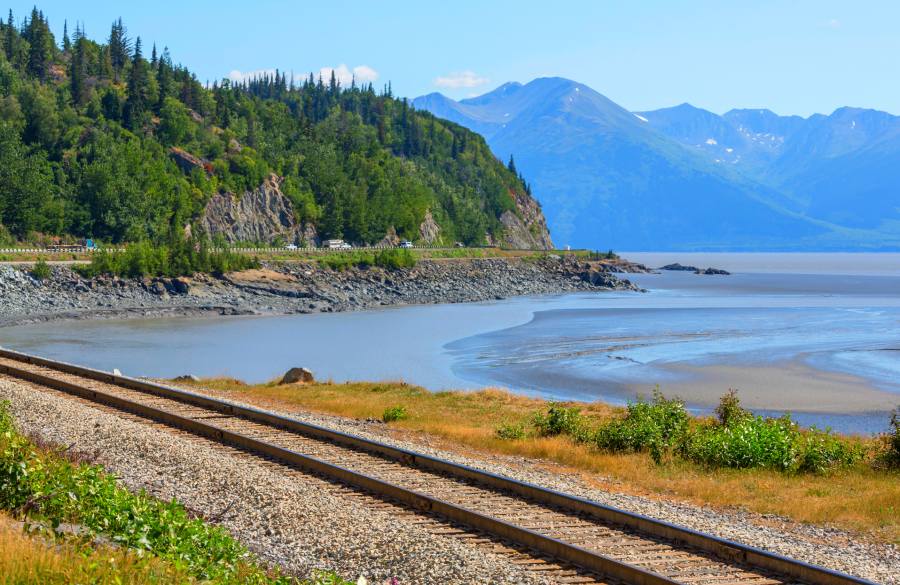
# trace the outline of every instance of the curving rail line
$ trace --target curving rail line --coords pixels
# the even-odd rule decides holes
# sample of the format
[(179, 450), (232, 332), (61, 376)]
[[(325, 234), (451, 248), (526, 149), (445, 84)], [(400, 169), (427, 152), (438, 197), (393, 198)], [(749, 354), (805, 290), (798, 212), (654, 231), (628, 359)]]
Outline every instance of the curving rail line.
[(56, 361), (0, 348), (0, 374), (5, 374), (136, 415), (335, 480), (410, 509), (431, 514), (537, 552), (535, 559), (548, 557), (597, 575), (634, 585), (773, 585), (803, 583), (810, 585), (875, 585), (868, 581), (676, 525), (484, 471), (257, 409), (164, 385)]

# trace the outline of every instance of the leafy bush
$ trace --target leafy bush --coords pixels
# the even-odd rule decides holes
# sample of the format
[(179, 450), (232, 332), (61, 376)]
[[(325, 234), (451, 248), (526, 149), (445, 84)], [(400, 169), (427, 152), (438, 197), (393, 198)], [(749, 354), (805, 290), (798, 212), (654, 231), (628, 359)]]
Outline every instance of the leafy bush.
[(348, 252), (330, 253), (318, 260), (319, 265), (337, 271), (344, 271), (354, 267), (359, 267), (363, 268), (371, 266), (375, 263), (375, 258), (373, 254), (369, 252), (355, 251), (357, 252)]
[(191, 239), (177, 242), (169, 246), (155, 246), (147, 242), (140, 242), (128, 245), (123, 252), (102, 250), (94, 252), (89, 265), (77, 266), (76, 270), (86, 277), (92, 277), (102, 274), (135, 278), (147, 276), (172, 277), (187, 276), (199, 272), (222, 274), (226, 272), (260, 267), (259, 259), (225, 249), (209, 252), (204, 239)]
[(540, 436), (549, 436), (568, 435), (578, 439), (582, 433), (585, 426), (580, 410), (576, 407), (563, 407), (555, 403), (551, 403), (547, 413), (537, 413), (533, 418), (532, 422)]
[(377, 266), (389, 269), (411, 268), (416, 265), (416, 259), (412, 252), (408, 249), (387, 249), (379, 251), (375, 256), (374, 262)]
[(858, 444), (835, 436), (829, 431), (820, 431), (813, 428), (802, 435), (799, 450), (798, 471), (803, 472), (821, 474), (834, 470), (851, 466), (862, 460), (865, 455), (864, 449)]
[(885, 452), (881, 457), (888, 466), (900, 468), (900, 405), (892, 413), (890, 424), (891, 430), (886, 437), (886, 441), (887, 447)]
[(642, 400), (628, 405), (625, 418), (609, 422), (599, 428), (595, 435), (595, 442), (600, 449), (615, 452), (625, 452), (650, 451), (655, 461), (661, 461), (664, 452), (668, 451), (686, 435), (689, 418), (683, 402), (678, 399), (668, 399), (657, 389), (654, 393), (652, 403)]
[(50, 277), (52, 273), (51, 268), (47, 262), (43, 258), (39, 258), (35, 263), (32, 268), (31, 273), (33, 277), (40, 280), (44, 280)]
[(772, 468), (785, 471), (791, 469), (797, 464), (799, 453), (798, 445), (799, 431), (795, 422), (788, 416), (775, 419), (760, 417), (747, 417), (732, 423), (728, 426), (717, 424), (702, 426), (687, 435), (681, 445), (681, 453), (686, 459), (711, 467), (747, 468), (758, 467)]
[(727, 427), (744, 420), (752, 415), (749, 412), (741, 407), (737, 391), (733, 389), (729, 389), (727, 393), (720, 398), (719, 405), (715, 408), (715, 413), (721, 425)]
[(407, 409), (403, 405), (399, 406), (387, 407), (383, 412), (382, 417), (383, 422), (387, 423), (407, 419), (409, 416)]
[(498, 438), (506, 440), (520, 440), (525, 438), (526, 434), (525, 425), (521, 423), (510, 423), (508, 424), (504, 424), (497, 428), (495, 432)]

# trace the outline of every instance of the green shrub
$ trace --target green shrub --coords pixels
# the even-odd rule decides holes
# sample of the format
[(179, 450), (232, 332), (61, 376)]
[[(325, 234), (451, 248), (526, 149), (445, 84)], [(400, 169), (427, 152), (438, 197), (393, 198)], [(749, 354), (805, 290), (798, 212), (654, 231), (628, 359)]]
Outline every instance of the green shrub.
[(687, 433), (689, 418), (683, 402), (678, 399), (666, 399), (658, 389), (654, 393), (652, 403), (641, 400), (628, 405), (626, 415), (623, 419), (613, 420), (601, 426), (597, 431), (594, 438), (596, 444), (600, 449), (613, 452), (628, 452), (649, 451), (656, 462), (661, 461), (664, 453), (670, 451)]
[(172, 277), (188, 276), (198, 272), (220, 274), (227, 272), (257, 268), (261, 265), (258, 259), (226, 249), (209, 252), (205, 239), (191, 239), (177, 242), (170, 246), (155, 246), (147, 242), (138, 242), (127, 246), (124, 251), (109, 251), (102, 249), (92, 253), (91, 264), (74, 267), (78, 272), (87, 277), (93, 277), (102, 274), (135, 278), (147, 276)]
[(329, 253), (318, 260), (319, 265), (337, 271), (344, 271), (354, 267), (366, 268), (375, 264), (375, 259), (372, 253), (361, 251), (345, 252)]
[(50, 266), (43, 258), (39, 258), (35, 263), (32, 268), (31, 273), (33, 277), (40, 280), (44, 280), (48, 278), (52, 275), (52, 271)]
[(715, 408), (715, 413), (721, 425), (727, 427), (742, 421), (752, 416), (751, 413), (741, 407), (737, 391), (733, 389), (729, 389), (727, 393), (720, 398), (719, 405)]
[(798, 471), (809, 473), (823, 474), (834, 470), (851, 466), (862, 460), (865, 455), (865, 451), (859, 444), (834, 436), (829, 430), (821, 431), (814, 428), (802, 434), (799, 447)]
[(374, 262), (377, 266), (389, 269), (411, 268), (416, 265), (416, 259), (412, 252), (408, 249), (387, 249), (377, 252), (374, 258)]
[(498, 438), (506, 440), (520, 440), (526, 437), (525, 425), (521, 423), (511, 423), (507, 424), (504, 424), (496, 429), (495, 433)]
[(780, 418), (748, 417), (733, 423), (729, 426), (714, 424), (699, 427), (687, 436), (681, 446), (682, 455), (689, 460), (710, 467), (748, 468), (757, 467), (777, 469), (785, 471), (794, 468), (798, 461), (799, 451), (799, 431), (795, 422), (787, 415)]
[(569, 435), (576, 439), (580, 438), (585, 427), (582, 415), (577, 407), (563, 407), (555, 403), (551, 403), (547, 413), (538, 413), (533, 417), (532, 422), (540, 436), (548, 436)]
[(383, 422), (387, 423), (395, 421), (406, 420), (409, 416), (407, 409), (403, 405), (399, 406), (387, 407), (383, 412), (382, 417)]
[(892, 413), (890, 424), (891, 429), (886, 438), (887, 447), (885, 452), (882, 457), (889, 466), (900, 468), (900, 405)]

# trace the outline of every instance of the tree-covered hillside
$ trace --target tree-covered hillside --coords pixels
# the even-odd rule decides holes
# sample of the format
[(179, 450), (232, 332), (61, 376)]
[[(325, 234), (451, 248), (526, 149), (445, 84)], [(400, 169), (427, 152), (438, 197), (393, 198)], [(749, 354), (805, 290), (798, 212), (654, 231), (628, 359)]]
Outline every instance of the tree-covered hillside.
[(105, 43), (87, 39), (77, 27), (57, 42), (44, 15), (37, 9), (18, 23), (11, 12), (0, 28), (0, 239), (25, 239), (40, 234), (90, 237), (113, 242), (166, 240), (200, 217), (209, 198), (217, 192), (243, 193), (257, 188), (273, 173), (282, 177), (281, 190), (292, 200), (296, 220), (313, 224), (321, 237), (341, 237), (358, 243), (378, 241), (393, 227), (401, 237), (416, 239), (427, 210), (431, 210), (445, 242), (483, 243), (486, 233), (499, 240), (506, 229), (499, 219), (508, 210), (521, 217), (516, 200), (528, 195), (523, 179), (496, 159), (479, 135), (411, 107), (406, 101), (393, 97), (389, 86), (377, 93), (371, 84), (343, 87), (334, 79), (291, 79), (281, 72), (240, 84), (224, 80), (205, 88), (187, 68), (176, 64), (168, 52), (130, 38), (121, 20), (115, 22)]

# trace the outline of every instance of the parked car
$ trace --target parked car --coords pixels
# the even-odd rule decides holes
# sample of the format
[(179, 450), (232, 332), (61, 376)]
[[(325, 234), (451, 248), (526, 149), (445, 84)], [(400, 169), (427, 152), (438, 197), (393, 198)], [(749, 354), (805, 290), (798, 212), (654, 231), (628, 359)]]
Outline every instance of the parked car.
[(406, 240), (402, 240), (399, 245), (400, 248), (413, 248), (413, 245), (411, 241)]
[(353, 248), (353, 246), (351, 244), (344, 242), (343, 243), (339, 245), (339, 249), (348, 250)]
[(294, 251), (298, 249), (297, 245), (293, 244), (287, 244), (289, 245), (285, 246), (285, 249), (289, 251)]
[(464, 248), (465, 246), (465, 244), (461, 242), (456, 242), (455, 245), (458, 248)]

